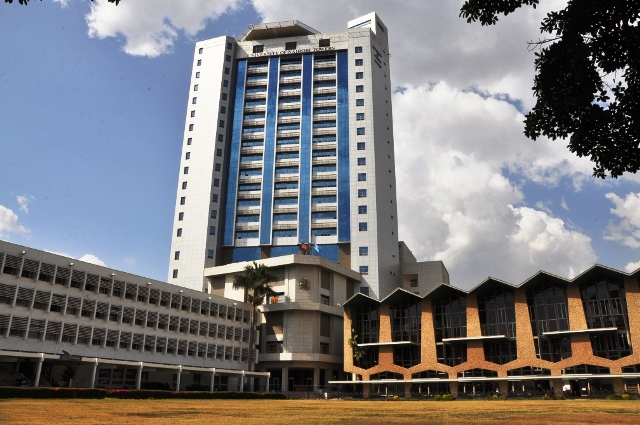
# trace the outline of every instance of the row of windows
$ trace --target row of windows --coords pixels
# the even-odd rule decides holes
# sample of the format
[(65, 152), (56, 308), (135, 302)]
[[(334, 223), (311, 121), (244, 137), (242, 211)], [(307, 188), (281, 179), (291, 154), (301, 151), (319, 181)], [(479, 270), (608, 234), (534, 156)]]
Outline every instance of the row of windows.
[[(7, 337), (14, 337), (91, 346), (95, 346), (164, 354), (173, 354), (224, 359), (224, 354), (234, 350), (238, 350), (238, 357), (233, 356), (233, 360), (246, 360), (248, 348), (225, 346), (220, 344), (183, 340), (161, 336), (135, 333), (60, 322), (31, 319), (27, 317), (0, 315), (0, 336)], [(197, 330), (200, 332), (189, 334), (231, 341), (248, 343), (249, 335), (249, 330), (229, 327), (222, 325), (208, 324), (214, 327), (203, 326)]]
[[(210, 235), (215, 235), (215, 221), (217, 218), (217, 210), (211, 210), (210, 218), (212, 222), (210, 226)], [(207, 259), (214, 259), (214, 249), (207, 249)], [(222, 164), (216, 161), (214, 170), (221, 173)], [(228, 101), (228, 93), (223, 91), (221, 94), (221, 101)], [(220, 187), (220, 178), (214, 178), (213, 183), (213, 187)], [(225, 104), (220, 106), (220, 114), (226, 114), (227, 105)], [(222, 148), (216, 148), (216, 157), (222, 157), (223, 153)], [(224, 142), (224, 134), (217, 134), (217, 142)], [(184, 221), (184, 212), (178, 212), (178, 221)], [(183, 166), (183, 175), (189, 174), (189, 166)], [(180, 197), (180, 205), (186, 205), (186, 196)], [(183, 232), (181, 227), (176, 230), (176, 236), (181, 237)], [(178, 269), (173, 269), (172, 274), (173, 278), (178, 278)], [(217, 202), (219, 195), (216, 193), (212, 195), (212, 202)], [(223, 87), (229, 87), (229, 80), (223, 78)], [(219, 128), (225, 128), (225, 120), (219, 120)], [(187, 146), (192, 145), (194, 139), (190, 136), (187, 140)], [(224, 74), (230, 75), (230, 67), (224, 67)], [(191, 159), (191, 152), (185, 152), (185, 160)], [(174, 254), (174, 260), (178, 260), (181, 252), (177, 251)], [(225, 62), (231, 62), (231, 55), (225, 55)], [(188, 186), (188, 182), (184, 181), (181, 188), (186, 190)], [(192, 87), (194, 92), (199, 90), (199, 84), (196, 84)], [(195, 126), (192, 122), (189, 126), (189, 131), (194, 131)], [(233, 47), (232, 43), (227, 43), (227, 49), (232, 51)], [(197, 97), (192, 97), (192, 104), (197, 104)], [(192, 110), (190, 116), (196, 117), (196, 110)], [(197, 60), (197, 66), (202, 66), (202, 59)], [(200, 78), (200, 72), (196, 71), (195, 78)], [(204, 48), (199, 48), (199, 54), (202, 54)]]
[[(147, 286), (142, 286), (117, 280), (112, 277), (107, 278), (81, 271), (28, 259), (14, 256), (7, 254), (0, 253), (0, 265), (4, 261), (2, 273), (38, 281), (50, 283), (113, 297), (117, 297), (163, 307), (176, 308), (203, 314), (208, 311), (210, 302), (176, 293), (164, 291)], [(0, 283), (0, 303), (11, 304), (15, 298), (16, 305), (32, 308), (48, 310), (49, 299), (57, 300), (64, 295), (51, 294), (51, 292), (13, 286)], [(80, 300), (80, 298), (69, 297), (74, 300)]]
[[(116, 305), (109, 302), (104, 302), (47, 291), (38, 290), (31, 288), (0, 284), (0, 304), (4, 304), (62, 314), (145, 326), (144, 322), (148, 321), (146, 326), (150, 327), (149, 322), (168, 323), (170, 315), (143, 309)], [(148, 300), (149, 304), (222, 319), (233, 320), (248, 324), (251, 312), (243, 309), (189, 297), (156, 290), (156, 292), (151, 291), (148, 299), (139, 294), (137, 298), (130, 292), (125, 292), (126, 299), (141, 301)], [(171, 316), (173, 321), (179, 319), (175, 316)], [(190, 320), (186, 317), (180, 320)]]

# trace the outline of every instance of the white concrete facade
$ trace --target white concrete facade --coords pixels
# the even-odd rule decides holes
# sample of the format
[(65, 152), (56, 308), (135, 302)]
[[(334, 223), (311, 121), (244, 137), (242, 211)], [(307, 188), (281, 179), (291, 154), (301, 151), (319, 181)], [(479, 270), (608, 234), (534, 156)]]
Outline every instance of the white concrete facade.
[(237, 375), (247, 368), (249, 331), (252, 308), (249, 304), (195, 291), (96, 265), (6, 242), (0, 240), (0, 351), (12, 352), (17, 356), (28, 357), (41, 352), (41, 358), (54, 359), (67, 352), (82, 359), (99, 359), (90, 361), (107, 364), (140, 365), (165, 369), (194, 368), (200, 372), (213, 369), (232, 370)]

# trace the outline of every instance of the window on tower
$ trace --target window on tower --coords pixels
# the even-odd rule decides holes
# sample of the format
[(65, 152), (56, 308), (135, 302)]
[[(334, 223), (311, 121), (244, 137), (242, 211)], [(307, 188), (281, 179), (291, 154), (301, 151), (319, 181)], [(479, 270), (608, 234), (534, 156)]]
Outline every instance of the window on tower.
[(262, 53), (264, 50), (264, 45), (254, 45), (253, 48), (253, 53)]
[(286, 42), (285, 45), (285, 50), (295, 50), (297, 47), (297, 42)]

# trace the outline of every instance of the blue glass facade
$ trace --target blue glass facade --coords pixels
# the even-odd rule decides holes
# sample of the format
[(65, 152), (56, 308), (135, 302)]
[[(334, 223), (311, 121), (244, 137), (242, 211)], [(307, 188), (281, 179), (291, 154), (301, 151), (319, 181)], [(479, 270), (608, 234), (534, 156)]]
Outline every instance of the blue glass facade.
[(310, 216), (311, 176), (312, 124), (312, 117), (313, 95), (312, 91), (313, 79), (313, 58), (311, 54), (303, 55), (302, 75), (301, 127), (300, 156), (299, 194), (298, 235), (299, 242), (308, 242), (311, 240), (310, 235)]
[(241, 262), (259, 260), (261, 257), (261, 247), (241, 247), (239, 248), (233, 248), (233, 262)]
[(234, 244), (235, 215), (238, 177), (242, 130), (244, 103), (244, 94), (247, 65), (246, 60), (238, 60), (237, 66), (234, 102), (231, 133), (227, 188), (225, 200), (225, 217), (223, 225), (223, 239), (222, 244), (226, 246), (230, 246)]
[(338, 146), (338, 242), (350, 242), (350, 193), (349, 170), (349, 109), (348, 86), (348, 52), (340, 50), (337, 54), (337, 108), (338, 112), (337, 116)]
[[(300, 59), (301, 71), (286, 71), (300, 75), (300, 94), (290, 93), (280, 99), (280, 66), (285, 64), (286, 59), (271, 56), (261, 69), (269, 73), (265, 76), (246, 75), (251, 65), (245, 60), (238, 60), (232, 100), (233, 105), (230, 109), (229, 160), (227, 187), (224, 201), (221, 233), (223, 246), (233, 246), (236, 239), (258, 238), (260, 245), (272, 245), (274, 235), (281, 237), (286, 235), (273, 231), (273, 221), (297, 221), (297, 242), (309, 242), (313, 236), (337, 236), (338, 242), (350, 242), (349, 104), (348, 82), (349, 78), (348, 52), (339, 50), (336, 54), (336, 69), (320, 69), (322, 75), (336, 74), (336, 82), (324, 81), (314, 83), (314, 62), (333, 61), (323, 56), (314, 58), (314, 54), (304, 54)], [(337, 211), (325, 212), (326, 216), (313, 218), (337, 220), (335, 228), (312, 231), (311, 208), (313, 203), (328, 203), (336, 205)], [(237, 208), (240, 204), (244, 207), (260, 207), (260, 214), (247, 217), (243, 222), (259, 223), (259, 230), (236, 232)], [(334, 172), (338, 177), (316, 182), (318, 187), (337, 187), (337, 196), (312, 197), (313, 172)], [(252, 106), (266, 105), (266, 112), (253, 111), (244, 116), (245, 96), (249, 91), (266, 93), (266, 100), (258, 99), (246, 101)], [(260, 250), (252, 248), (233, 248), (233, 261), (246, 261), (260, 258)], [(323, 245), (319, 255), (338, 263), (339, 253), (337, 245)], [(298, 253), (298, 246), (271, 246), (271, 257)], [(283, 207), (299, 205), (297, 213), (280, 214), (274, 218), (273, 210), (275, 201)], [(275, 190), (292, 189), (298, 189), (298, 197), (275, 198)], [(239, 176), (262, 176), (262, 184), (239, 184)], [(250, 191), (261, 191), (261, 199), (245, 199), (238, 201), (239, 190), (243, 193)], [(298, 182), (281, 182), (274, 186), (274, 178), (298, 173)], [(313, 95), (316, 87), (336, 87), (336, 94)], [(278, 130), (300, 128), (299, 138), (294, 134), (278, 139)], [(323, 106), (314, 111), (314, 100), (326, 101), (337, 99), (336, 106)], [(337, 157), (337, 164), (326, 163), (313, 165), (314, 157), (323, 158)], [(241, 148), (264, 146), (262, 156), (255, 151), (241, 156)], [(262, 160), (262, 168), (248, 168), (240, 171), (240, 165)], [(331, 132), (313, 137), (314, 126), (320, 129), (335, 129), (335, 133)], [(295, 106), (278, 111), (280, 103), (299, 102), (299, 110)], [(243, 127), (246, 118), (255, 120), (265, 118), (264, 129), (259, 122)], [(265, 82), (266, 87), (247, 87), (247, 80)], [(295, 161), (297, 156), (299, 165), (289, 164), (276, 168), (276, 161)], [(278, 118), (287, 119), (300, 116), (300, 122), (289, 120), (278, 127)], [(337, 148), (321, 149), (324, 142), (337, 144)], [(323, 114), (335, 114), (336, 119), (322, 120)], [(254, 135), (251, 140), (242, 141), (243, 134)], [(288, 147), (277, 154), (275, 149), (281, 145)], [(299, 144), (298, 152), (287, 148)], [(263, 140), (257, 135), (263, 131)]]
[(272, 57), (269, 61), (268, 85), (267, 100), (267, 115), (265, 133), (262, 193), (262, 206), (260, 228), (260, 244), (267, 245), (271, 243), (271, 233), (273, 193), (274, 164), (277, 115), (278, 101), (277, 103), (279, 76), (279, 57)]

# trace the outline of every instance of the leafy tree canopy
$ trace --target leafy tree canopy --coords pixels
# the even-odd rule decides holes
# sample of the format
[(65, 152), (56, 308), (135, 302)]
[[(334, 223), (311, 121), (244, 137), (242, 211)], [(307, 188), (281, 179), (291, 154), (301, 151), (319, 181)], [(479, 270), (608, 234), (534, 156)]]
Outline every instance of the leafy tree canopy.
[[(19, 4), (23, 5), (27, 5), (29, 1), (30, 0), (18, 0)], [(115, 5), (117, 6), (120, 2), (122, 0), (108, 0), (108, 2), (117, 4)], [(5, 3), (13, 3), (13, 0), (5, 0)], [(90, 0), (93, 1), (95, 0)]]
[(260, 306), (262, 303), (265, 297), (275, 294), (275, 293), (269, 284), (278, 280), (278, 278), (269, 271), (268, 267), (263, 264), (258, 264), (254, 261), (253, 263), (246, 266), (244, 273), (235, 275), (234, 277), (233, 286), (234, 289), (244, 289), (249, 294), (248, 301), (252, 303), (254, 307)]
[[(554, 140), (569, 138), (569, 150), (581, 157), (589, 156), (594, 165), (594, 177), (605, 178), (607, 174), (615, 178), (626, 172), (636, 173), (640, 167), (640, 0), (569, 0), (565, 9), (548, 13), (541, 25), (541, 33), (549, 37), (529, 44), (537, 48), (535, 62), (536, 73), (533, 88), (537, 101), (535, 106), (525, 117), (525, 135), (534, 140), (542, 134)], [(466, 0), (459, 14), (469, 22), (479, 21), (483, 25), (494, 25), (500, 14), (507, 15), (524, 6), (536, 7), (540, 0)]]

